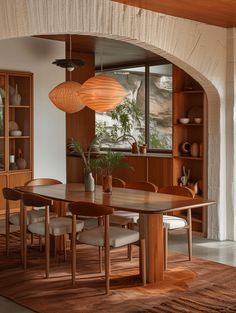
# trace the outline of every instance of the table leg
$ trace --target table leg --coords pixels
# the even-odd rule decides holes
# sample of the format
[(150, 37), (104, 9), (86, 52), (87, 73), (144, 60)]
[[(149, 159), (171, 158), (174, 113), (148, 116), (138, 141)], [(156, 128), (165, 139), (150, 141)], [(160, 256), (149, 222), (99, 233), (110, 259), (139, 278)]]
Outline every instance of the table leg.
[(164, 256), (163, 233), (163, 214), (140, 214), (140, 239), (145, 239), (146, 249), (146, 258), (147, 276), (147, 280), (149, 283), (156, 284), (164, 279)]

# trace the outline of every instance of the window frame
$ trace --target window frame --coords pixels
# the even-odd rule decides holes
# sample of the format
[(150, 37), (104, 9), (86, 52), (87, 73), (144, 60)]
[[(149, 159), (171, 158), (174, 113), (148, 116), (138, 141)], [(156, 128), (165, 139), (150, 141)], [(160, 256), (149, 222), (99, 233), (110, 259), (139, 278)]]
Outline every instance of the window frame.
[[(140, 63), (129, 65), (116, 66), (108, 67), (104, 68), (103, 71), (99, 70), (96, 70), (96, 73), (103, 73), (126, 69), (127, 70), (133, 68), (140, 67), (144, 67), (145, 71), (145, 76), (144, 74), (145, 80), (145, 140), (147, 144), (147, 153), (173, 154), (172, 153), (173, 149), (173, 142), (172, 145), (172, 149), (153, 149), (149, 148), (149, 144), (150, 130), (149, 128), (150, 118), (149, 102), (150, 98), (149, 92), (150, 84), (150, 67), (155, 66), (167, 64), (169, 64), (174, 65), (170, 62), (151, 62), (147, 63)], [(112, 151), (126, 152), (130, 152), (130, 149), (122, 148), (111, 148)], [(102, 151), (106, 151), (109, 149), (107, 148), (101, 148)], [(173, 124), (172, 126), (172, 134), (173, 132)], [(173, 100), (173, 93), (172, 95), (172, 102)], [(96, 122), (96, 117), (95, 119), (95, 124)]]

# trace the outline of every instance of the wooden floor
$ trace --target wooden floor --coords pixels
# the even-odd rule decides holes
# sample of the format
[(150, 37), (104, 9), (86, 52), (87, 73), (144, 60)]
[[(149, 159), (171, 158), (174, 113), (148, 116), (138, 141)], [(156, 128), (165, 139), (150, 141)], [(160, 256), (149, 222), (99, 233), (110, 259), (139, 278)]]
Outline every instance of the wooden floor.
[[(133, 261), (129, 262), (126, 256), (126, 249), (112, 251), (112, 270), (111, 295), (104, 296), (105, 284), (103, 278), (98, 278), (97, 249), (84, 246), (80, 246), (78, 254), (78, 269), (79, 273), (76, 287), (72, 287), (70, 281), (70, 257), (67, 263), (63, 262), (62, 257), (56, 260), (52, 259), (51, 276), (48, 280), (44, 279), (43, 254), (39, 252), (36, 246), (29, 249), (29, 267), (27, 271), (22, 270), (19, 260), (18, 233), (13, 233), (11, 237), (14, 250), (9, 259), (5, 257), (3, 249), (4, 235), (0, 236), (1, 251), (0, 256), (0, 294), (7, 297), (36, 311), (44, 313), (91, 312), (130, 312), (134, 313), (161, 312), (165, 313), (186, 312), (202, 312), (206, 313), (223, 312), (236, 312), (236, 268), (195, 258), (192, 262), (187, 262), (187, 257), (179, 254), (170, 255), (170, 271), (166, 274), (165, 281), (155, 288), (141, 286), (138, 275), (138, 259), (136, 256)], [(138, 254), (137, 248), (134, 254)]]

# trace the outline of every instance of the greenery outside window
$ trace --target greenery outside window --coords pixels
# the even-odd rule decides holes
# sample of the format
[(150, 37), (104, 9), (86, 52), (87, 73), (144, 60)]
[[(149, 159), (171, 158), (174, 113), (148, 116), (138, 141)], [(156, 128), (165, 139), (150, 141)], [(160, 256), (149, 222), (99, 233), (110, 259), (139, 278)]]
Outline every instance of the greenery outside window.
[[(106, 75), (110, 75), (120, 82), (128, 92), (128, 95), (123, 102), (116, 109), (111, 112), (101, 113), (96, 113), (96, 135), (102, 134), (104, 138), (111, 138), (112, 144), (105, 140), (100, 147), (105, 148), (110, 148), (120, 150), (130, 150), (130, 144), (136, 141), (141, 145), (146, 143), (149, 151), (164, 151), (172, 149), (172, 129), (171, 124), (172, 114), (171, 110), (172, 106), (172, 68), (171, 64), (165, 64), (163, 65), (147, 66), (137, 67), (106, 71)], [(124, 134), (130, 136), (125, 136), (126, 140), (120, 140)]]

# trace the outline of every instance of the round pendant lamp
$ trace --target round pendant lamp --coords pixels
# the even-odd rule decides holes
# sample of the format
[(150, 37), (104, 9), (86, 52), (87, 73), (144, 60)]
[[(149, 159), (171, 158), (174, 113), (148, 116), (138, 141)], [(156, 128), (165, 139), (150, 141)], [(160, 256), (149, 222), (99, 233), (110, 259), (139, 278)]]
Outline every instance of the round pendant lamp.
[(105, 112), (110, 111), (120, 104), (127, 95), (127, 91), (122, 87), (120, 83), (113, 78), (102, 74), (103, 75), (98, 75), (88, 79), (81, 87), (79, 91), (79, 96), (83, 104), (96, 111), (97, 112)]
[(67, 113), (74, 113), (79, 111), (83, 109), (84, 105), (81, 101), (79, 96), (79, 92), (82, 85), (78, 83), (73, 81), (66, 81), (56, 86), (49, 94), (49, 98), (56, 107), (63, 111)]

